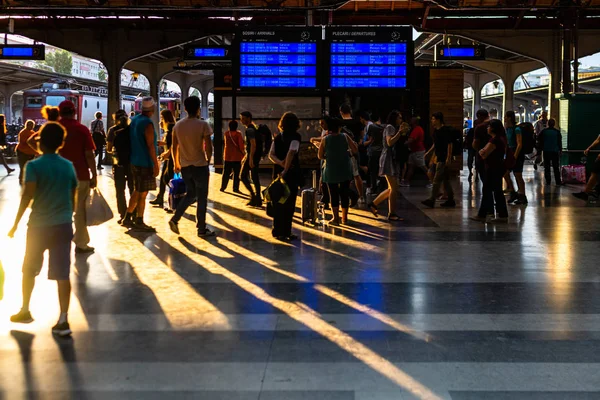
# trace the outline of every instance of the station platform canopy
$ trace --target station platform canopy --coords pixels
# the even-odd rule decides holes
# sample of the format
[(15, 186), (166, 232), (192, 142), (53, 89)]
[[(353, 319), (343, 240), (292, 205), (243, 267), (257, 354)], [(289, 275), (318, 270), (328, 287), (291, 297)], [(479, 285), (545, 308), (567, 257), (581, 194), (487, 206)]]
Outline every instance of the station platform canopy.
[[(552, 29), (560, 27), (566, 13), (576, 13), (580, 29), (600, 27), (600, 0), (414, 0), (388, 1), (286, 0), (139, 0), (134, 1), (116, 0), (5, 0), (0, 8), (3, 18), (14, 17), (15, 25), (20, 25), (18, 17), (36, 16), (46, 17), (34, 20), (37, 26), (56, 26), (60, 19), (70, 18), (69, 23), (74, 27), (92, 27), (96, 24), (126, 23), (138, 26), (167, 27), (186, 27), (182, 23), (197, 27), (199, 17), (227, 29), (228, 25), (244, 21), (257, 24), (304, 24), (309, 17), (314, 25), (412, 25), (416, 27), (434, 31), (457, 29)], [(90, 18), (98, 21), (90, 25)]]

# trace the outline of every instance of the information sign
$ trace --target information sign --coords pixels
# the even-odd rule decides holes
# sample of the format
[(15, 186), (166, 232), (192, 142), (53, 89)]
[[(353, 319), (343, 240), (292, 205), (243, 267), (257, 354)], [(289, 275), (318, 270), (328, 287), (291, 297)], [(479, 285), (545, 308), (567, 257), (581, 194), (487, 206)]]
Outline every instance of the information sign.
[(228, 48), (223, 46), (219, 47), (211, 46), (186, 46), (184, 50), (184, 59), (189, 60), (223, 60), (227, 59), (228, 52)]
[(321, 28), (264, 28), (260, 29), (242, 29), (236, 36), (236, 47), (240, 53), (237, 58), (238, 84), (239, 89), (249, 89), (254, 88), (283, 90), (288, 89), (318, 89), (318, 57), (321, 39)]
[(19, 60), (45, 60), (45, 45), (0, 45), (0, 59)]
[(326, 31), (329, 65), (329, 88), (334, 89), (374, 89), (378, 88), (389, 89), (404, 89), (408, 87), (414, 63), (412, 36), (412, 30), (407, 27), (397, 27), (393, 28), (379, 27), (377, 28), (331, 28)]
[(485, 60), (485, 46), (480, 45), (472, 46), (447, 45), (443, 46), (436, 46), (436, 60)]

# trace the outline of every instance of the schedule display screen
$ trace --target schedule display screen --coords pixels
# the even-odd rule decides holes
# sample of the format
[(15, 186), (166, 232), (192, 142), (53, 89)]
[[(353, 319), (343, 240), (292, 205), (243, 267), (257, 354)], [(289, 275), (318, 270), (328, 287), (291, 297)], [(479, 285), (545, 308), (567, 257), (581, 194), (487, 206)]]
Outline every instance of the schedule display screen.
[(318, 70), (317, 65), (321, 33), (319, 28), (280, 28), (272, 30), (266, 28), (259, 30), (242, 30), (236, 37), (239, 48), (239, 89), (253, 88), (278, 89), (318, 89)]
[(402, 27), (400, 28), (376, 28), (331, 29), (327, 30), (327, 45), (329, 49), (329, 86), (333, 89), (378, 89), (403, 89), (408, 87), (408, 81), (413, 64), (412, 33), (410, 29)]
[(0, 59), (25, 60), (45, 60), (45, 45), (0, 45)]
[(485, 60), (485, 46), (478, 45), (466, 46), (450, 45), (445, 46), (436, 46), (436, 60)]
[(221, 60), (226, 58), (228, 53), (228, 47), (203, 46), (185, 46), (185, 60)]

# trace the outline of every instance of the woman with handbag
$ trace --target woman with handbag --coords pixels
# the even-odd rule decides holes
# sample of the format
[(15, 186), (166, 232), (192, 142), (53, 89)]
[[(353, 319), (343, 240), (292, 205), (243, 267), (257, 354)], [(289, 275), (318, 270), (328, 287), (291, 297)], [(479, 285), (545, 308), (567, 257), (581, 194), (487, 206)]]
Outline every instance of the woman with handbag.
[[(505, 128), (500, 120), (495, 119), (490, 121), (488, 128), (488, 133), (491, 138), (485, 147), (478, 152), (485, 162), (486, 179), (483, 184), (481, 205), (477, 216), (470, 218), (476, 221), (495, 223), (508, 223), (508, 214), (507, 205), (502, 186), (503, 178), (507, 168), (507, 163), (514, 162), (514, 156), (512, 160), (505, 157), (507, 154), (507, 141)], [(495, 215), (495, 218), (487, 219), (487, 215)]]
[(298, 131), (300, 127), (300, 121), (294, 113), (286, 112), (279, 121), (278, 128), (281, 134), (276, 136), (272, 143), (269, 158), (274, 164), (275, 171), (289, 188), (289, 195), (284, 203), (274, 202), (272, 211), (273, 221), (272, 235), (277, 239), (283, 241), (288, 241), (297, 239), (296, 235), (292, 234), (292, 224), (296, 206), (296, 200), (299, 188), (301, 187), (302, 175), (298, 153), (302, 138)]
[(385, 177), (388, 184), (388, 188), (380, 193), (374, 201), (367, 206), (376, 218), (378, 215), (378, 205), (387, 199), (389, 206), (388, 221), (392, 222), (404, 220), (396, 214), (395, 208), (398, 190), (398, 177), (401, 172), (401, 165), (395, 160), (393, 152), (394, 147), (403, 135), (405, 135), (406, 128), (402, 122), (402, 116), (399, 111), (395, 110), (388, 115), (387, 121), (387, 125), (384, 130), (383, 150), (381, 154), (379, 165), (379, 176)]
[(233, 171), (233, 192), (239, 194), (241, 193), (239, 189), (240, 185), (240, 180), (241, 162), (246, 154), (244, 146), (244, 140), (241, 133), (238, 129), (239, 125), (237, 121), (233, 120), (229, 122), (229, 130), (223, 134), (225, 142), (224, 149), (224, 165), (220, 192), (226, 192), (230, 177)]
[[(348, 220), (348, 210), (350, 202), (349, 196), (350, 182), (354, 179), (353, 168), (350, 154), (356, 153), (358, 148), (354, 140), (346, 134), (341, 132), (343, 125), (343, 121), (335, 118), (329, 118), (327, 121), (328, 135), (324, 137), (320, 144), (318, 158), (326, 161), (322, 178), (329, 188), (330, 199), (333, 217), (328, 223), (330, 225), (346, 224)], [(342, 212), (341, 220), (339, 214), (340, 206), (340, 201)]]

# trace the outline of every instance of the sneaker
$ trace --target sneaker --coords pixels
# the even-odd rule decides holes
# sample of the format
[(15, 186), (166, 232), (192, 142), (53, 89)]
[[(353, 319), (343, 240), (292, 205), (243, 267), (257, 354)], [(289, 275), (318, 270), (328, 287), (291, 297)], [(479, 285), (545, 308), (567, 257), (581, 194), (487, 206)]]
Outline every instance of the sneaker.
[(212, 237), (216, 236), (216, 234), (215, 232), (210, 230), (206, 228), (204, 231), (199, 231), (198, 233), (198, 237)]
[(156, 198), (156, 199), (149, 202), (149, 204), (162, 207), (164, 203), (163, 199)]
[(508, 217), (496, 217), (498, 218), (493, 218), (488, 221), (489, 223), (496, 224), (504, 224), (508, 223)]
[(170, 221), (169, 219), (169, 226), (172, 232), (173, 232), (178, 235), (180, 234), (179, 227), (178, 229), (178, 224), (171, 219)]
[(577, 198), (582, 200), (587, 201), (589, 197), (589, 195), (587, 192), (581, 191), (583, 192), (576, 193), (572, 193), (573, 196)]
[(528, 204), (528, 200), (527, 197), (523, 196), (520, 196), (517, 200), (512, 203), (514, 205), (526, 205)]
[(152, 232), (152, 233), (156, 232), (156, 229), (152, 227), (147, 225), (142, 221), (135, 221), (133, 224), (133, 229), (137, 231), (144, 232)]
[(426, 200), (421, 202), (424, 205), (430, 208), (434, 208), (435, 206), (435, 202), (433, 200), (429, 199)]
[(62, 337), (70, 336), (72, 333), (68, 322), (63, 322), (65, 323), (57, 323), (52, 329), (52, 334)]
[(84, 254), (91, 253), (95, 252), (95, 248), (90, 246), (85, 246), (87, 247), (76, 247), (75, 249), (75, 253), (78, 254)]
[(441, 204), (440, 203), (440, 207), (445, 208), (452, 208), (456, 207), (456, 203), (455, 200), (448, 200)]
[(19, 311), (20, 312), (10, 317), (10, 321), (14, 323), (22, 323), (27, 324), (33, 322), (34, 320), (32, 317), (30, 312), (28, 310), (27, 312)]
[(430, 183), (425, 186), (425, 187), (429, 189), (430, 189), (434, 186), (432, 185), (434, 184)]
[(410, 187), (410, 184), (407, 182), (403, 180), (400, 183), (400, 187)]
[(510, 196), (508, 200), (507, 199), (507, 203), (512, 203), (519, 199), (519, 196), (517, 192), (510, 192)]

